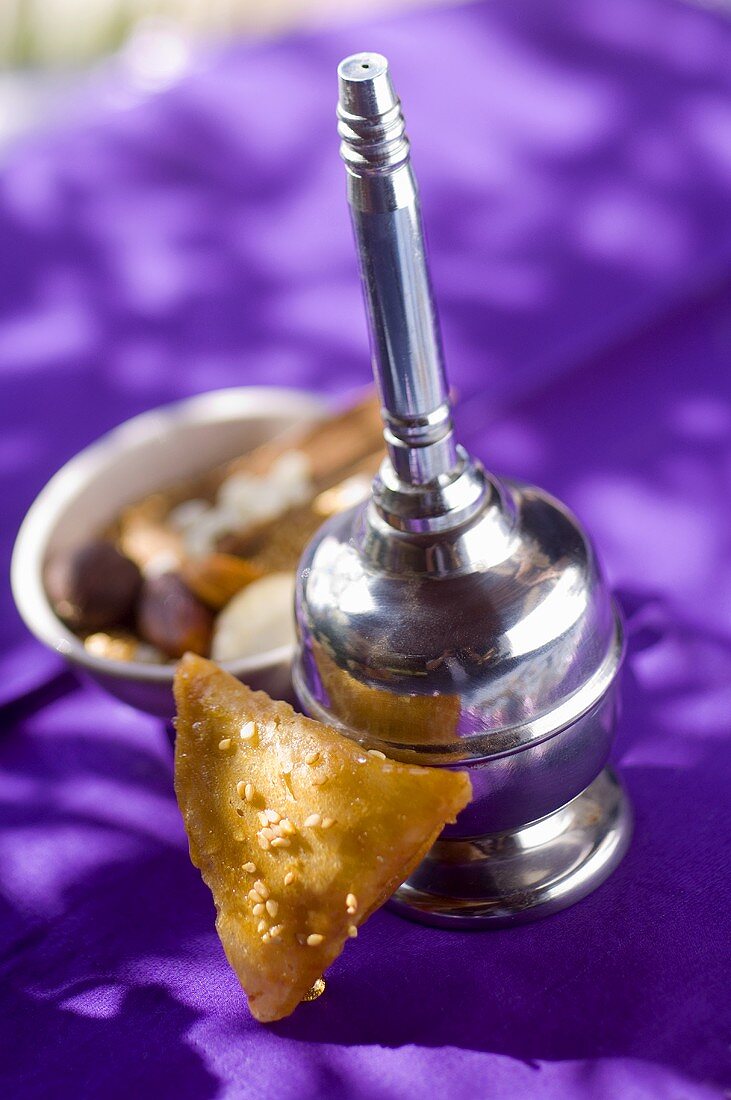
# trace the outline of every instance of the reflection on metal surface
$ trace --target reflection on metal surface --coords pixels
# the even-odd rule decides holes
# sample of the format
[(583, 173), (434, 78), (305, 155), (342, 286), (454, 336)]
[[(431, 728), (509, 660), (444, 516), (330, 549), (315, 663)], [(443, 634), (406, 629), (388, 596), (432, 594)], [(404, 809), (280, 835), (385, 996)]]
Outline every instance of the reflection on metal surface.
[(402, 695), (391, 691), (386, 687), (376, 687), (363, 684), (338, 665), (322, 646), (313, 645), (313, 655), (323, 687), (327, 694), (331, 709), (337, 713), (341, 722), (351, 730), (367, 731), (369, 741), (398, 741), (420, 745), (432, 742), (440, 746), (453, 739), (460, 712), (460, 701), (457, 695), (436, 694), (432, 695)]
[(568, 632), (580, 618), (585, 609), (585, 590), (579, 570), (570, 563), (557, 577), (553, 585), (532, 609), (527, 609), (525, 616), (505, 633), (504, 640), (509, 657), (517, 658), (550, 644), (558, 637)]
[(497, 927), (530, 921), (564, 908), (586, 896), (606, 879), (623, 857), (632, 833), (632, 816), (627, 796), (615, 775), (606, 768), (586, 791), (575, 798), (571, 803), (543, 821), (509, 832), (483, 837), (469, 843), (467, 853), (464, 842), (440, 840), (411, 878), (397, 891), (390, 904), (396, 910), (421, 921), (448, 927)]

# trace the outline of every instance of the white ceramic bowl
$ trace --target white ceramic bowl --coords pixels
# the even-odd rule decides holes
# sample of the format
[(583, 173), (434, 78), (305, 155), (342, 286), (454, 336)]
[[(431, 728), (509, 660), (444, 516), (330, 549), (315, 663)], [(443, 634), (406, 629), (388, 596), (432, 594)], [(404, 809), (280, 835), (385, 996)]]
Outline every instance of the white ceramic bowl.
[[(29, 629), (40, 640), (86, 672), (111, 694), (139, 709), (168, 718), (173, 714), (172, 682), (174, 666), (110, 660), (91, 655), (54, 612), (43, 585), (44, 565), (51, 554), (75, 548), (114, 519), (120, 508), (181, 479), (194, 476), (243, 453), (288, 428), (313, 422), (326, 413), (326, 402), (313, 394), (285, 389), (249, 387), (223, 390), (200, 395), (144, 413), (120, 425), (73, 458), (50, 480), (30, 508), (17, 537), (12, 557), (11, 582), (16, 606)], [(290, 693), (291, 645), (227, 664), (223, 665), (238, 678), (281, 699)]]

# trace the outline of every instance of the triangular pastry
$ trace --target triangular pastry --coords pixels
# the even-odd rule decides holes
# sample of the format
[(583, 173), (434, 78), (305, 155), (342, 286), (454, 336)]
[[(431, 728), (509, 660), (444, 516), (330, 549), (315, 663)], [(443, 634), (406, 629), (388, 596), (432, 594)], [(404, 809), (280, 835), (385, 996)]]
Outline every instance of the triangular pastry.
[(250, 689), (206, 659), (187, 654), (179, 664), (174, 682), (178, 714), (175, 766), (175, 789), (189, 838), (191, 857), (213, 894), (218, 913), (217, 929), (229, 960), (247, 994), (252, 1014), (263, 1022), (289, 1015), (370, 913), (384, 902), (422, 859), (446, 822), (452, 821), (472, 796), (466, 773), (402, 764), (367, 750), (331, 728), (299, 715), (287, 704)]

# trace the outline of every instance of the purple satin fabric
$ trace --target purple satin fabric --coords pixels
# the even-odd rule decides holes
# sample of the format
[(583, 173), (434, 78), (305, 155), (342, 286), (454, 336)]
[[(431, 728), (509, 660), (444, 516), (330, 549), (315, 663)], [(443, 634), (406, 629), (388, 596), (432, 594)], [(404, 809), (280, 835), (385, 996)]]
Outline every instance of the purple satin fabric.
[(407, 109), (462, 440), (498, 471), (533, 480), (565, 499), (590, 526), (629, 623), (623, 712), (616, 753), (637, 813), (629, 856), (608, 883), (573, 909), (523, 929), (467, 934), (427, 930), (380, 911), (330, 971), (326, 995), (276, 1026), (255, 1024), (214, 932), (211, 899), (190, 862), (172, 790), (170, 747), (163, 728), (80, 681), (25, 633), (4, 586), (0, 670), (0, 1085), (8, 1098), (354, 1098), (701, 1098), (722, 1096), (729, 1074), (729, 814), (731, 695), (731, 23), (717, 12), (664, 0), (494, 0), (468, 7), (427, 10), (369, 25), (223, 51), (170, 91), (129, 107), (91, 107), (77, 124), (17, 145), (0, 169), (0, 461), (3, 555), (35, 493), (62, 462), (108, 427), (145, 408), (205, 389), (250, 383), (284, 384), (343, 394), (369, 378), (367, 342), (334, 129), (334, 64), (346, 53), (365, 48), (387, 53)]

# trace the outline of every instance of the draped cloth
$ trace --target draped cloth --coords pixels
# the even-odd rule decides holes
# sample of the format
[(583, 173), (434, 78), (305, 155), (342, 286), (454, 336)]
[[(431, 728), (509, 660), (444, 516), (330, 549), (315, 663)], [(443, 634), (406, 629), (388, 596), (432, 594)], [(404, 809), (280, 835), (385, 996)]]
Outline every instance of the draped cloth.
[(0, 163), (0, 463), (3, 555), (35, 494), (62, 463), (103, 431), (143, 409), (209, 388), (261, 383), (312, 389), (342, 399), (369, 380), (367, 340), (334, 126), (335, 66), (349, 52), (375, 48), (389, 57), (413, 142), (460, 439), (494, 470), (538, 483), (566, 501), (589, 527), (627, 619), (628, 647), (615, 758), (635, 806), (636, 830), (628, 856), (607, 883), (573, 908), (527, 927), (475, 933), (428, 930), (381, 910), (331, 969), (325, 995), (272, 1027), (255, 1023), (214, 931), (213, 902), (192, 865), (172, 789), (172, 751), (162, 724), (103, 695), (28, 636), (3, 585), (0, 672), (0, 1084), (13, 1100), (96, 1097), (447, 1098), (700, 1098), (721, 1096), (728, 1081), (729, 833), (731, 690), (731, 24), (721, 11), (664, 0), (492, 0), (470, 6), (437, 8), (263, 44), (235, 44), (199, 58), (188, 74), (163, 93), (142, 95), (101, 75), (71, 121), (17, 142)]

